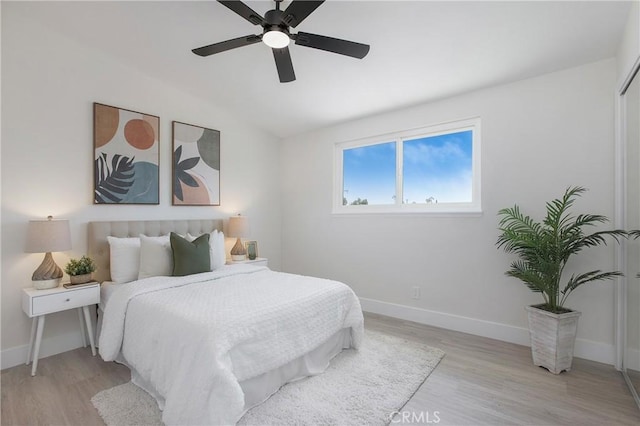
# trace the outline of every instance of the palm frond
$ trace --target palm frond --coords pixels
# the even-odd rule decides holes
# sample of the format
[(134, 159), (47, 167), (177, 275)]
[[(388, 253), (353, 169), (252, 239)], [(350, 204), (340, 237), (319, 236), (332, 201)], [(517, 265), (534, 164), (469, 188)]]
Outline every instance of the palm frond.
[(120, 203), (130, 189), (134, 182), (135, 173), (134, 166), (134, 161), (135, 157), (130, 158), (119, 154), (113, 155), (111, 161), (111, 167), (109, 167), (108, 157), (106, 153), (102, 153), (94, 162), (94, 199), (96, 204), (115, 203)]
[(628, 232), (628, 236), (634, 238), (632, 239), (636, 239), (640, 237), (640, 230), (632, 230)]
[(602, 272), (600, 269), (577, 275), (572, 275), (564, 289), (561, 292), (562, 296), (560, 307), (571, 292), (580, 286), (587, 283), (604, 280), (611, 280), (617, 277), (625, 275), (619, 271)]

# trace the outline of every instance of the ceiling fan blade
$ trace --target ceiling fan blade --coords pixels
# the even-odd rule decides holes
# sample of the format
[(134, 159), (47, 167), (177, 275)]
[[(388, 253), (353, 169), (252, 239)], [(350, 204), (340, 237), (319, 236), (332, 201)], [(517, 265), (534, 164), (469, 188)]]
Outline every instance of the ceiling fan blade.
[(244, 18), (250, 22), (255, 25), (261, 25), (265, 22), (263, 17), (253, 10), (248, 6), (242, 2), (237, 0), (233, 1), (228, 1), (218, 0), (218, 2), (222, 4), (237, 14)]
[(261, 41), (261, 37), (257, 35), (249, 35), (205, 46), (198, 48), (192, 49), (192, 52), (197, 55), (205, 57), (210, 55), (237, 48), (257, 43)]
[(292, 2), (283, 13), (282, 18), (282, 22), (292, 27), (295, 27), (305, 19), (318, 7), (324, 2), (324, 0), (320, 1), (294, 0)]
[(276, 48), (272, 49), (280, 81), (282, 83), (294, 81), (296, 79), (288, 47), (277, 49)]
[(327, 51), (352, 57), (362, 59), (368, 54), (370, 47), (369, 45), (359, 43), (335, 38), (302, 32), (298, 32), (295, 36), (295, 44)]

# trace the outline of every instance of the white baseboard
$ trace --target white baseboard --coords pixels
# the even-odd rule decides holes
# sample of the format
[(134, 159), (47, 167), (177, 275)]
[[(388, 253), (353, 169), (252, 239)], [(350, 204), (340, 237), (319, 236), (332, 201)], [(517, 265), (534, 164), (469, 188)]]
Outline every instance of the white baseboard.
[[(360, 298), (361, 304), (364, 311), (437, 327), (471, 334), (526, 346), (530, 346), (528, 329), (494, 322), (407, 306), (365, 298)], [(615, 361), (615, 345), (581, 339), (577, 339), (574, 348), (574, 355), (577, 357), (613, 365)]]
[[(43, 338), (41, 343), (40, 350), (39, 359), (54, 355), (82, 347), (81, 335), (76, 331), (48, 338)], [(16, 366), (21, 364), (25, 364), (28, 351), (28, 344), (21, 346), (15, 347), (4, 350), (0, 353), (0, 367), (2, 370)]]

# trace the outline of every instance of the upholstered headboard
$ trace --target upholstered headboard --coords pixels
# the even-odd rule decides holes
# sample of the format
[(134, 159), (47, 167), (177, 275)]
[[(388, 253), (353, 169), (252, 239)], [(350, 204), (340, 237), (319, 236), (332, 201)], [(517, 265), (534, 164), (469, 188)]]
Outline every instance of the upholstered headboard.
[(196, 236), (206, 232), (211, 232), (216, 229), (222, 232), (223, 222), (220, 218), (212, 220), (171, 220), (149, 221), (111, 221), (89, 222), (88, 233), (88, 254), (96, 262), (97, 269), (94, 275), (94, 279), (101, 282), (110, 280), (110, 251), (107, 236), (124, 237), (137, 237), (141, 234), (149, 236), (159, 236), (174, 232), (184, 235), (188, 233)]

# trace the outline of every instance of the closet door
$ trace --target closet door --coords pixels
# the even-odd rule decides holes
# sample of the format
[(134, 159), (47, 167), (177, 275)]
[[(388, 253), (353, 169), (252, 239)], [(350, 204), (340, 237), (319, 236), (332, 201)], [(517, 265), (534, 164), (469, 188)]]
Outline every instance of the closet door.
[[(622, 109), (623, 125), (622, 134), (625, 145), (626, 195), (625, 211), (626, 221), (626, 229), (633, 230), (640, 230), (640, 75), (637, 73), (622, 95)], [(623, 356), (623, 372), (636, 400), (640, 406), (640, 357), (640, 276), (640, 235), (635, 239), (630, 239), (626, 245), (626, 321), (626, 343)]]

